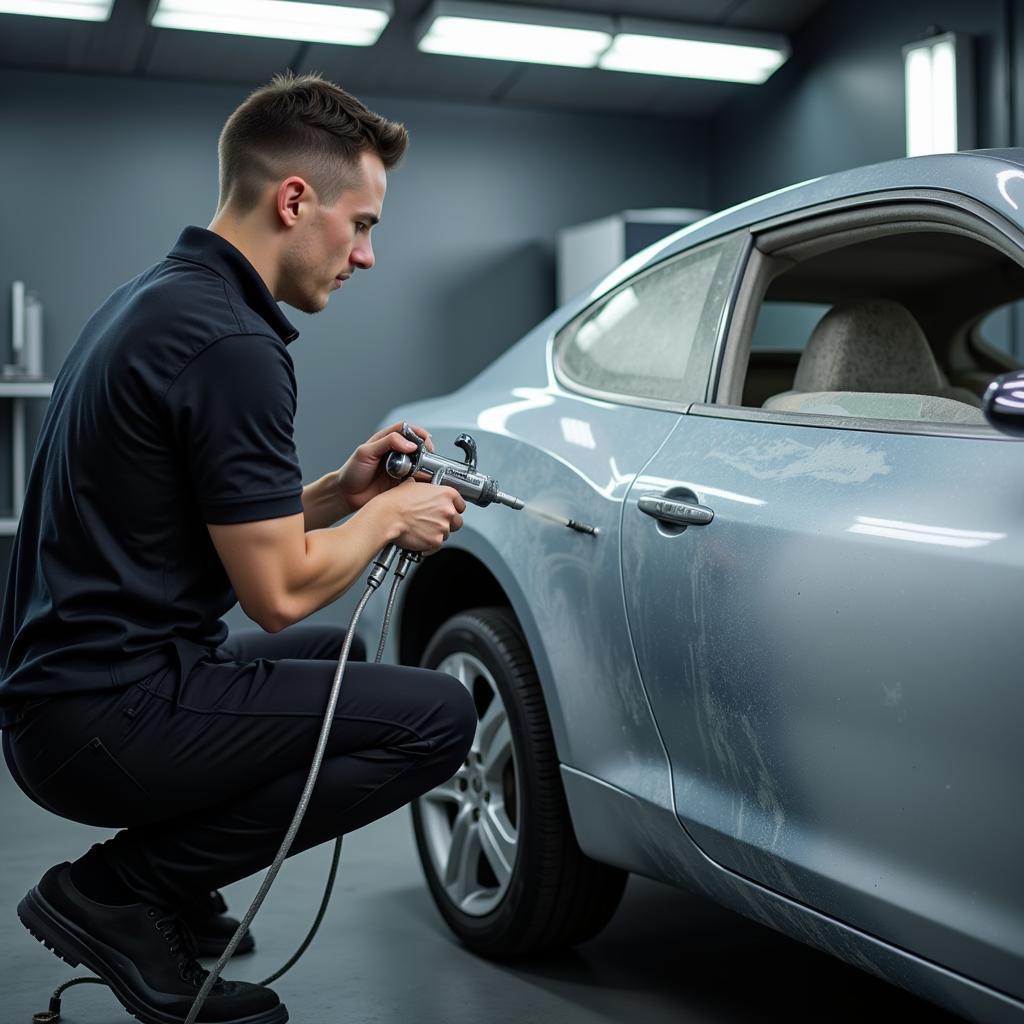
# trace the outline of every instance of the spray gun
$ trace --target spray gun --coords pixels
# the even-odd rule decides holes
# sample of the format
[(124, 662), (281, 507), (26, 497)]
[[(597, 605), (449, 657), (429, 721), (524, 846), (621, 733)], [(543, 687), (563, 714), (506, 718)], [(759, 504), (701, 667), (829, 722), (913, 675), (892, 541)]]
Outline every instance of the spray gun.
[[(502, 492), (496, 480), (477, 471), (477, 444), (469, 433), (460, 433), (453, 443), (465, 453), (465, 462), (459, 463), (427, 450), (424, 440), (403, 421), (402, 435), (417, 445), (417, 451), (411, 454), (392, 452), (386, 460), (386, 471), (393, 479), (402, 480), (412, 477), (421, 472), (430, 473), (432, 483), (455, 487), (466, 501), (485, 507), (496, 501), (518, 511), (526, 506), (523, 500)], [(577, 532), (597, 536), (598, 528), (577, 520), (558, 517), (533, 509), (538, 513)]]
[[(485, 507), (496, 501), (518, 511), (525, 506), (522, 500), (501, 491), (496, 480), (477, 471), (477, 444), (470, 434), (461, 433), (453, 443), (465, 453), (465, 461), (461, 463), (427, 450), (425, 441), (404, 421), (401, 432), (404, 437), (418, 446), (414, 453), (390, 452), (385, 463), (386, 472), (395, 480), (415, 479), (418, 473), (429, 473), (433, 484), (454, 487), (467, 502)], [(389, 570), (398, 547), (393, 544), (383, 550), (374, 562), (368, 581), (371, 587), (379, 586)], [(421, 561), (421, 553), (403, 550), (395, 571), (396, 582), (405, 576), (411, 563)]]
[(407, 423), (403, 423), (402, 433), (405, 438), (417, 444), (417, 451), (413, 453), (391, 452), (386, 461), (386, 471), (394, 480), (404, 480), (422, 472), (430, 474), (432, 483), (455, 488), (466, 501), (484, 508), (495, 501), (518, 511), (524, 507), (524, 501), (501, 491), (496, 480), (477, 471), (477, 445), (472, 436), (466, 433), (460, 433), (453, 443), (465, 453), (465, 461), (460, 463), (428, 450), (424, 441)]

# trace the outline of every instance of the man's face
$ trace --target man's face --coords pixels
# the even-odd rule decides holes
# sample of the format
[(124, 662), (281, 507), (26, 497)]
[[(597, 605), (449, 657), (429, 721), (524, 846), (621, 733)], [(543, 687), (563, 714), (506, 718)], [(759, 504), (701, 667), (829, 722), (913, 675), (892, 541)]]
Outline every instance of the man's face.
[(371, 229), (379, 221), (386, 188), (386, 171), (376, 153), (365, 151), (360, 156), (361, 180), (344, 191), (333, 206), (325, 207), (314, 198), (309, 209), (309, 217), (297, 228), (282, 258), (281, 293), (278, 297), (290, 305), (307, 313), (319, 312), (326, 307), (330, 293), (341, 286), (356, 269), (370, 269), (375, 262), (371, 241)]

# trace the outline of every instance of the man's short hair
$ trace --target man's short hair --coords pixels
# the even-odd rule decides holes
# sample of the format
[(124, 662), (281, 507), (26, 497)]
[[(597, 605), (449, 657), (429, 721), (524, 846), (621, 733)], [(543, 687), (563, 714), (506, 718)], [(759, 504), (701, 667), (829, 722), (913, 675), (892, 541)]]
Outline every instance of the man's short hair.
[(314, 72), (295, 76), (291, 71), (274, 76), (271, 82), (253, 92), (229, 117), (219, 137), (220, 189), (219, 209), (229, 204), (238, 214), (252, 211), (267, 186), (294, 173), (308, 180), (325, 206), (332, 206), (346, 188), (360, 183), (359, 158), (367, 149), (377, 154), (387, 170), (399, 162), (409, 142), (406, 127), (369, 110), (354, 97)]

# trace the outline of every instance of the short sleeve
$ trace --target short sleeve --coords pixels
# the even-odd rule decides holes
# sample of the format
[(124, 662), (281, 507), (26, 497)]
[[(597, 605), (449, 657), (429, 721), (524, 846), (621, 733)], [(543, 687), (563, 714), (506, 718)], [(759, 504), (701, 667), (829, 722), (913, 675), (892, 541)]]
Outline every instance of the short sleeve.
[(190, 475), (198, 503), (207, 523), (223, 524), (275, 518), (302, 512), (302, 477), (292, 437), (297, 400), (297, 388), (290, 358), (279, 340), (259, 335), (235, 335), (216, 340), (191, 361), (171, 383), (166, 395), (176, 447)]

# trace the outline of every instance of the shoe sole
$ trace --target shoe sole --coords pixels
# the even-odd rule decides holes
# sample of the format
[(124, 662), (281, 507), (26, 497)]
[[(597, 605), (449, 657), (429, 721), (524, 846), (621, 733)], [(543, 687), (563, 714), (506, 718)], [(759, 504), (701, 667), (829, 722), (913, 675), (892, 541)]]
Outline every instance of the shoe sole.
[[(53, 908), (35, 887), (18, 903), (17, 914), (22, 923), (37, 940), (71, 967), (83, 966), (92, 971), (108, 986), (126, 1011), (144, 1024), (182, 1024), (184, 1017), (166, 1012), (140, 1002), (139, 997), (122, 983), (120, 975), (129, 974), (136, 978), (140, 987), (144, 985), (135, 965), (115, 949), (99, 942)], [(261, 1013), (221, 1020), (216, 1024), (285, 1024), (289, 1019), (286, 1007), (281, 1004)]]

